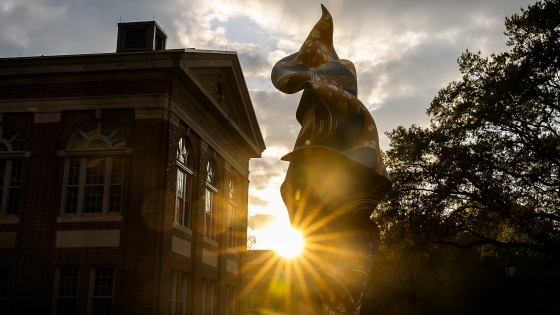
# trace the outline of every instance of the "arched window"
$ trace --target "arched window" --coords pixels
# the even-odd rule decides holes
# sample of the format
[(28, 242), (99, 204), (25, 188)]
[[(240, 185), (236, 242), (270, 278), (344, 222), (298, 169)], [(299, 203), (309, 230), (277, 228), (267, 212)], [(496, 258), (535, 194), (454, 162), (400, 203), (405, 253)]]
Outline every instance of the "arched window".
[(80, 128), (72, 135), (65, 153), (66, 158), (64, 188), (62, 204), (62, 212), (64, 216), (79, 216), (116, 215), (120, 214), (121, 208), (122, 191), (125, 162), (124, 155), (126, 151), (125, 139), (121, 131), (115, 126), (107, 122), (98, 121), (86, 125)]
[(206, 187), (205, 202), (204, 230), (204, 236), (210, 239), (215, 241), (216, 237), (215, 228), (216, 221), (215, 223), (215, 194), (219, 191), (216, 187), (217, 177), (215, 171), (216, 171), (215, 162), (212, 160), (210, 160), (207, 165)]
[(207, 172), (206, 183), (212, 186), (216, 186), (215, 167), (215, 162), (212, 160), (210, 160), (207, 165)]
[(237, 195), (236, 195), (238, 187), (237, 180), (233, 178), (231, 178), (228, 183), (228, 194), (229, 198), (228, 207), (228, 214), (227, 212), (228, 220), (227, 243), (227, 247), (234, 250), (237, 244), (236, 239), (236, 217), (238, 205), (236, 202)]
[(24, 141), (20, 133), (12, 127), (7, 125), (0, 125), (0, 187), (0, 217), (17, 217), (20, 200), (20, 195), (23, 167), (23, 159), (25, 156), (25, 150)]
[(179, 140), (176, 157), (177, 171), (177, 177), (176, 198), (174, 222), (175, 222), (187, 228), (191, 229), (191, 204), (193, 164), (193, 151), (190, 142), (186, 136)]
[(230, 179), (228, 185), (228, 191), (229, 199), (231, 200), (235, 200), (236, 196), (237, 188), (237, 181), (234, 179)]

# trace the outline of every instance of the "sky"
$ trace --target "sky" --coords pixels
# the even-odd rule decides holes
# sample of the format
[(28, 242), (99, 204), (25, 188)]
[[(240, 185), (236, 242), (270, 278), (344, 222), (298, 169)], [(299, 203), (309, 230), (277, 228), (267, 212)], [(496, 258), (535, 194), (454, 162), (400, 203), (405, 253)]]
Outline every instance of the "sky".
[(116, 47), (117, 22), (155, 20), (167, 32), (167, 49), (191, 48), (237, 51), (259, 123), (267, 148), (261, 159), (253, 159), (250, 163), (249, 216), (253, 227), (250, 231), (258, 238), (256, 248), (265, 249), (273, 246), (273, 239), (288, 222), (288, 215), (280, 196), (279, 188), (288, 165), (279, 158), (290, 152), (300, 128), (295, 118), (295, 113), (301, 94), (287, 95), (276, 90), (269, 79), (272, 66), (280, 59), (297, 51), (321, 15), (320, 3), (324, 4), (332, 15), (334, 24), (334, 45), (340, 58), (351, 60), (357, 67), (359, 100), (370, 110), (380, 132), (380, 147), (386, 151), (391, 144), (383, 133), (399, 126), (426, 125), (430, 122), (425, 110), (438, 91), (461, 77), (456, 61), (464, 50), (480, 51), (483, 56), (507, 50), (504, 19), (535, 2), (530, 0), (323, 0), (151, 0), (0, 0), (0, 58), (21, 56), (54, 55), (114, 52)]

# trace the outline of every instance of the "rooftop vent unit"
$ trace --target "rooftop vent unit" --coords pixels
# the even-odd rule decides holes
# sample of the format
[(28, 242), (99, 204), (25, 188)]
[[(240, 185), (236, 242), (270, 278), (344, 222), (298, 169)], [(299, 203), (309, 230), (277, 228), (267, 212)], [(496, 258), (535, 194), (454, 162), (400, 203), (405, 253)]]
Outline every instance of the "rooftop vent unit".
[(118, 36), (116, 52), (155, 51), (158, 50), (165, 50), (167, 37), (165, 33), (155, 21), (143, 21), (141, 22), (136, 22), (118, 23)]

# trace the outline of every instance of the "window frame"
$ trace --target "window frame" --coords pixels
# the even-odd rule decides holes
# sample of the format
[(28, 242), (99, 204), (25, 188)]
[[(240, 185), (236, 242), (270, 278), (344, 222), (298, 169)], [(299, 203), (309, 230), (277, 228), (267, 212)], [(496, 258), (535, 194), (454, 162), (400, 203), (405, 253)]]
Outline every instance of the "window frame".
[[(0, 151), (0, 161), (5, 162), (4, 171), (4, 177), (0, 184), (1, 193), (0, 194), (0, 219), (14, 219), (19, 217), (18, 214), (21, 201), (21, 195), (23, 176), (25, 158), (30, 156), (30, 152), (25, 151), (25, 141), (21, 132), (20, 132), (13, 126), (5, 124), (0, 124), (0, 143), (6, 146), (7, 151)], [(17, 202), (15, 213), (11, 214), (8, 214), (8, 203), (10, 199), (9, 193), (11, 189), (18, 189)], [(21, 161), (21, 168), (19, 174), (19, 184), (12, 186), (11, 180), (14, 163), (16, 161)], [(8, 128), (14, 132), (9, 139), (4, 139), (4, 128)], [(17, 144), (21, 140), (21, 144), (17, 146), (22, 146), (23, 150), (14, 151), (14, 147), (12, 144), (15, 140)]]
[(227, 239), (226, 244), (227, 242), (227, 248), (235, 251), (236, 246), (235, 227), (235, 219), (236, 208), (234, 204), (230, 201), (228, 204), (227, 223)]
[[(84, 217), (107, 216), (120, 216), (122, 208), (122, 196), (124, 180), (124, 171), (126, 162), (126, 158), (123, 156), (104, 156), (100, 157), (82, 156), (74, 158), (68, 156), (65, 160), (64, 187), (62, 199), (61, 216), (66, 217)], [(105, 159), (104, 180), (103, 184), (98, 186), (103, 187), (103, 196), (101, 213), (84, 213), (85, 199), (85, 191), (86, 187), (91, 187), (86, 184), (87, 168), (88, 161), (97, 159)], [(68, 184), (71, 161), (79, 159), (80, 163), (79, 181), (78, 185), (71, 185), (77, 187), (78, 191), (76, 209), (76, 213), (66, 213), (67, 208)], [(114, 164), (114, 158), (122, 158), (121, 183), (121, 194), (118, 212), (113, 211), (109, 211), (110, 205), (110, 200), (111, 186), (117, 186), (111, 183), (112, 171)]]
[(237, 288), (234, 286), (230, 285), (226, 285), (226, 315), (236, 315), (237, 305)]
[[(106, 121), (96, 121), (94, 122), (89, 122), (76, 129), (67, 144), (67, 149), (60, 154), (65, 157), (63, 185), (61, 201), (60, 217), (67, 218), (84, 217), (117, 216), (121, 216), (122, 210), (122, 201), (124, 193), (124, 181), (126, 165), (126, 155), (131, 153), (131, 149), (126, 149), (126, 140), (122, 131), (118, 126)], [(101, 212), (85, 213), (84, 209), (86, 204), (85, 200), (86, 196), (86, 187), (95, 187), (86, 183), (87, 177), (88, 163), (97, 159), (104, 159), (104, 163), (103, 184), (96, 183), (96, 187), (103, 187), (101, 208)], [(102, 140), (108, 147), (104, 149), (92, 149), (84, 148), (76, 149), (72, 148), (73, 143), (77, 136), (86, 137), (83, 130), (93, 124), (97, 124), (97, 134), (85, 140), (85, 146), (93, 142)], [(75, 212), (67, 212), (68, 208), (68, 197), (69, 187), (77, 187)], [(110, 211), (111, 205), (111, 191), (114, 186), (119, 186), (120, 188), (118, 207), (119, 211)], [(69, 185), (70, 169), (73, 161), (78, 161), (78, 183), (73, 185)], [(112, 182), (113, 170), (119, 159), (122, 160), (120, 174), (117, 174), (119, 178), (117, 183)], [(102, 134), (102, 124), (106, 124), (114, 127), (114, 131), (107, 137)], [(115, 135), (120, 135), (122, 144), (120, 147), (113, 148), (110, 140)]]
[[(187, 136), (182, 136), (179, 141), (176, 158), (177, 172), (177, 177), (175, 193), (175, 197), (173, 222), (176, 223), (189, 230), (193, 229), (192, 228), (192, 189), (194, 172), (193, 169), (193, 159), (192, 154), (194, 154), (191, 144)], [(180, 158), (182, 148), (187, 149), (186, 161), (181, 161)], [(183, 192), (181, 197), (179, 190), (180, 187), (179, 183), (181, 179), (183, 187)], [(181, 208), (179, 210), (179, 198), (183, 201)]]
[(201, 315), (213, 315), (215, 312), (215, 300), (216, 302), (215, 295), (215, 281), (207, 278), (202, 278), (201, 291)]
[(204, 225), (203, 234), (206, 239), (216, 242), (216, 223), (216, 207), (217, 209), (216, 201), (216, 197), (219, 192), (216, 184), (217, 182), (216, 165), (215, 161), (212, 159), (207, 162), (207, 173), (205, 183), (206, 187), (205, 192), (204, 221)]
[(87, 314), (90, 315), (93, 313), (93, 307), (94, 307), (93, 303), (95, 298), (106, 298), (109, 296), (102, 296), (98, 297), (94, 295), (95, 293), (95, 286), (96, 274), (98, 269), (103, 269), (107, 268), (112, 270), (111, 297), (110, 295), (111, 303), (111, 313), (113, 313), (114, 309), (115, 290), (116, 268), (112, 266), (93, 266), (90, 270), (89, 288), (88, 299), (88, 305)]
[[(76, 270), (77, 274), (76, 281), (76, 293), (74, 297), (76, 303), (75, 308), (75, 314), (77, 314), (77, 305), (79, 293), (80, 270), (78, 266), (58, 266), (55, 270), (55, 280), (53, 292), (53, 296), (52, 309), (51, 314), (56, 315), (58, 312), (59, 299), (61, 298), (59, 294), (61, 273), (62, 269), (72, 269)], [(70, 298), (70, 296), (65, 296), (62, 298)]]
[(188, 288), (188, 273), (182, 271), (181, 276), (182, 287), (181, 290), (181, 298), (180, 303), (181, 311), (181, 315), (186, 315), (187, 313), (187, 308)]
[[(0, 155), (0, 160), (5, 163), (4, 174), (4, 178), (2, 182), (1, 191), (0, 213), (0, 217), (5, 218), (17, 218), (20, 204), (21, 189), (22, 187), (21, 183), (23, 179), (23, 167), (24, 159), (3, 159)], [(18, 188), (17, 203), (16, 208), (14, 213), (8, 214), (8, 204), (10, 200), (14, 196), (10, 197), (10, 190)], [(13, 173), (14, 168), (13, 167), (16, 161), (21, 161), (21, 167), (19, 177), (19, 185), (16, 186), (12, 185), (11, 181)], [(16, 177), (16, 181), (18, 180)]]
[(170, 293), (169, 308), (170, 314), (174, 315), (176, 314), (177, 304), (177, 296), (178, 290), (177, 292), (178, 277), (179, 273), (177, 270), (173, 269), (171, 273), (171, 288)]
[(206, 303), (208, 291), (207, 293), (208, 282), (208, 279), (204, 278), (202, 278), (201, 287), (201, 315), (206, 315)]
[(228, 206), (226, 215), (227, 217), (227, 223), (226, 248), (235, 252), (237, 247), (237, 236), (236, 238), (237, 227), (235, 218), (238, 211), (239, 206), (236, 201), (236, 192), (238, 188), (237, 181), (236, 179), (230, 179), (228, 183)]

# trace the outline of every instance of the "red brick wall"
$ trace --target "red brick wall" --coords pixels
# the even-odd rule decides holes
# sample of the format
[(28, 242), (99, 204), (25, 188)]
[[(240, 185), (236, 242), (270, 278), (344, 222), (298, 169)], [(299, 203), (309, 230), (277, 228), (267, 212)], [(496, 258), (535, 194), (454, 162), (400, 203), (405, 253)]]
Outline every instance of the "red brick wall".
[[(199, 81), (200, 81), (207, 91), (214, 99), (224, 111), (228, 114), (230, 118), (237, 122), (231, 103), (232, 100), (229, 97), (228, 92), (224, 83), (222, 79), (222, 75), (219, 73), (213, 72), (215, 73), (197, 73), (195, 74)], [(220, 96), (218, 89), (218, 84), (221, 85), (222, 90), (222, 94)]]
[(61, 98), (66, 97), (81, 97), (119, 95), (142, 94), (161, 94), (168, 93), (170, 85), (170, 81), (165, 78), (139, 78), (137, 79), (131, 79), (83, 81), (57, 82), (26, 83), (22, 84), (0, 85), (0, 100), (27, 99)]
[[(241, 292), (241, 277), (226, 272), (226, 258), (237, 261), (241, 272), (243, 249), (238, 257), (226, 252), (227, 209), (227, 181), (231, 174), (225, 171), (225, 159), (216, 153), (219, 196), (216, 207), (218, 223), (217, 248), (203, 242), (203, 225), (206, 164), (214, 155), (214, 149), (202, 150), (200, 136), (191, 130), (189, 135), (194, 151), (194, 167), (192, 211), (192, 236), (173, 227), (176, 181), (175, 156), (179, 137), (186, 134), (188, 126), (183, 124), (178, 128), (164, 119), (135, 119), (135, 111), (129, 107), (101, 111), (101, 120), (109, 121), (121, 129), (125, 137), (128, 148), (133, 148), (133, 153), (126, 156), (121, 214), (124, 221), (114, 222), (90, 222), (56, 223), (61, 210), (65, 157), (58, 156), (57, 151), (64, 150), (73, 132), (82, 125), (96, 120), (94, 110), (63, 111), (59, 123), (34, 123), (34, 113), (3, 113), (3, 123), (13, 125), (24, 137), (27, 151), (32, 155), (25, 159), (19, 213), (19, 224), (0, 224), (0, 231), (17, 231), (16, 249), (0, 250), (0, 265), (10, 267), (8, 314), (49, 314), (52, 309), (55, 268), (62, 266), (74, 266), (79, 268), (78, 313), (86, 313), (91, 268), (97, 266), (111, 266), (115, 268), (115, 291), (113, 304), (114, 314), (168, 314), (172, 270), (189, 273), (188, 314), (200, 314), (201, 288), (202, 277), (216, 281), (216, 314), (225, 315), (225, 285), (233, 285)], [(38, 83), (0, 86), (0, 99), (18, 99), (158, 93), (171, 93), (169, 78), (134, 79), (79, 82)], [(56, 232), (64, 230), (89, 230), (120, 229), (120, 246), (113, 248), (55, 248)], [(172, 235), (192, 242), (191, 259), (171, 251)], [(238, 176), (240, 200), (239, 216), (246, 222), (248, 180)], [(203, 248), (216, 252), (218, 256), (218, 268), (201, 263)], [(246, 226), (240, 226), (239, 245), (246, 241)], [(248, 160), (242, 154), (234, 152), (239, 164), (247, 166)], [(207, 126), (212, 122), (200, 122)], [(177, 315), (181, 309), (177, 303)], [(212, 126), (213, 131), (220, 126)], [(236, 150), (229, 145), (228, 150)], [(181, 280), (179, 276), (179, 295)]]

